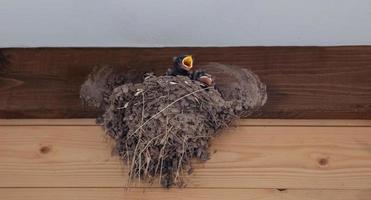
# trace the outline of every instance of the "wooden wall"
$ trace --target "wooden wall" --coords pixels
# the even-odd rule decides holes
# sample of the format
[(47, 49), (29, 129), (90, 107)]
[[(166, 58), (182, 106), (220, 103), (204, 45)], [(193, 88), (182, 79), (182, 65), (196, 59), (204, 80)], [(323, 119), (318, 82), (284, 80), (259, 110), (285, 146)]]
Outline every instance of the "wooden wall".
[(148, 199), (155, 200), (194, 199), (205, 200), (209, 199), (220, 200), (225, 199), (246, 200), (371, 200), (371, 120), (271, 120), (255, 119), (241, 120), (234, 126), (225, 130), (223, 134), (212, 140), (211, 159), (206, 162), (193, 161), (193, 174), (184, 174), (187, 187), (181, 188), (162, 189), (157, 180), (150, 184), (145, 181), (128, 183), (128, 167), (116, 156), (111, 155), (113, 141), (104, 136), (102, 129), (94, 123), (93, 119), (20, 119), (16, 120), (0, 120), (0, 200), (48, 200), (52, 199), (63, 200), (73, 199), (84, 200), (98, 200), (102, 199), (119, 200), (141, 200)]
[(161, 75), (171, 64), (172, 56), (188, 53), (195, 55), (197, 65), (201, 65), (211, 62), (218, 62), (253, 69), (268, 86), (268, 103), (261, 112), (256, 114), (255, 118), (327, 119), (371, 119), (371, 46), (355, 46), (353, 47), (265, 47), (197, 48), (24, 48), (0, 49), (0, 118), (89, 118), (94, 117), (98, 114), (97, 110), (82, 107), (79, 98), (79, 88), (87, 75), (95, 65), (110, 64), (141, 72), (153, 71)]

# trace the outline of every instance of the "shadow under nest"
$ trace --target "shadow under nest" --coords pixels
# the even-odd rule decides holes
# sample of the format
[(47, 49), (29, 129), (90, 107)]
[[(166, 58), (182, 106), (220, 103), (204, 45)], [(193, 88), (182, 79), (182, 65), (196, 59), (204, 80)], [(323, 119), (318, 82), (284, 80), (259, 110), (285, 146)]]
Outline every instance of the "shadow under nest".
[(202, 67), (215, 79), (215, 85), (207, 86), (196, 80), (192, 80), (186, 76), (162, 76), (148, 75), (139, 80), (133, 81), (130, 73), (119, 72), (111, 67), (96, 68), (81, 87), (80, 95), (84, 103), (97, 107), (105, 111), (98, 121), (103, 127), (106, 133), (116, 141), (115, 150), (121, 158), (129, 167), (129, 181), (135, 179), (144, 180), (150, 182), (158, 178), (159, 182), (165, 187), (176, 185), (180, 187), (185, 186), (183, 177), (192, 171), (191, 161), (195, 158), (202, 161), (209, 160), (209, 147), (212, 139), (224, 128), (231, 124), (233, 120), (250, 115), (261, 108), (267, 100), (266, 87), (252, 71), (233, 66), (229, 66), (216, 63), (212, 63)]

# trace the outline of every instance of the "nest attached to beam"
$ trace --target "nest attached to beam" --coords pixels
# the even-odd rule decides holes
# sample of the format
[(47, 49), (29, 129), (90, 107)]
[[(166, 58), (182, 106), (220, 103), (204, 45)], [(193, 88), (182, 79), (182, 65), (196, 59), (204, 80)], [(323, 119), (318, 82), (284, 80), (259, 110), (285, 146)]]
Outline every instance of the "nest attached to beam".
[(216, 87), (203, 87), (201, 83), (184, 76), (147, 76), (141, 83), (126, 83), (124, 76), (116, 73), (110, 68), (103, 68), (94, 72), (82, 86), (81, 91), (81, 98), (87, 103), (106, 110), (100, 122), (107, 134), (116, 141), (115, 149), (124, 162), (129, 166), (129, 180), (137, 179), (151, 182), (157, 178), (164, 187), (168, 187), (172, 185), (184, 186), (183, 178), (185, 174), (192, 171), (191, 163), (192, 159), (206, 161), (209, 157), (208, 149), (212, 138), (217, 135), (222, 128), (226, 127), (235, 119), (248, 116), (265, 104), (267, 98), (265, 85), (261, 83), (257, 76), (247, 70), (236, 67), (223, 65), (214, 63), (204, 67), (215, 77)]

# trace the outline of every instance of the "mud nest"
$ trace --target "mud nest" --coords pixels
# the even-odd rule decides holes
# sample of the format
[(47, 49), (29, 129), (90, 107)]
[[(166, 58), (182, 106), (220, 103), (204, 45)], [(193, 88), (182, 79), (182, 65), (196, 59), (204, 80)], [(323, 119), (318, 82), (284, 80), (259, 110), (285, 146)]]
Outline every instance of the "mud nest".
[(184, 76), (160, 76), (148, 75), (137, 83), (128, 82), (127, 74), (114, 73), (112, 68), (104, 67), (94, 71), (82, 86), (81, 91), (81, 97), (85, 103), (101, 108), (105, 111), (99, 122), (103, 127), (106, 133), (116, 141), (115, 150), (121, 158), (129, 167), (129, 180), (137, 179), (151, 182), (157, 179), (165, 188), (173, 185), (182, 186), (186, 185), (183, 180), (184, 175), (192, 171), (191, 162), (194, 158), (205, 162), (209, 157), (208, 149), (212, 138), (218, 134), (222, 128), (227, 127), (235, 119), (248, 116), (265, 104), (267, 98), (265, 85), (260, 82), (259, 78), (250, 71), (236, 67), (214, 63), (204, 67), (215, 77), (216, 86), (206, 87), (199, 82)]

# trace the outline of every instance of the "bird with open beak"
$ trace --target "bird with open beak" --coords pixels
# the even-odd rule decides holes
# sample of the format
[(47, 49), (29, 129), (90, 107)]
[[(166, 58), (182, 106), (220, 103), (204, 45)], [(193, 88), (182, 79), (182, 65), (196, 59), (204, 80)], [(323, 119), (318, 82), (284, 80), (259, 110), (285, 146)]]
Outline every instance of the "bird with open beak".
[(193, 66), (193, 57), (190, 55), (181, 55), (183, 56), (174, 57), (173, 60), (173, 67), (168, 70), (167, 75), (174, 76), (180, 75), (183, 76), (188, 76), (191, 74)]
[(181, 56), (175, 57), (173, 61), (174, 61), (173, 66), (171, 69), (169, 69), (166, 75), (175, 76), (179, 76), (177, 75), (183, 76), (187, 76), (193, 80), (196, 80), (202, 83), (203, 85), (208, 86), (212, 86), (214, 83), (212, 76), (201, 70), (199, 70), (193, 71), (193, 60), (194, 62), (192, 55), (183, 55)]

